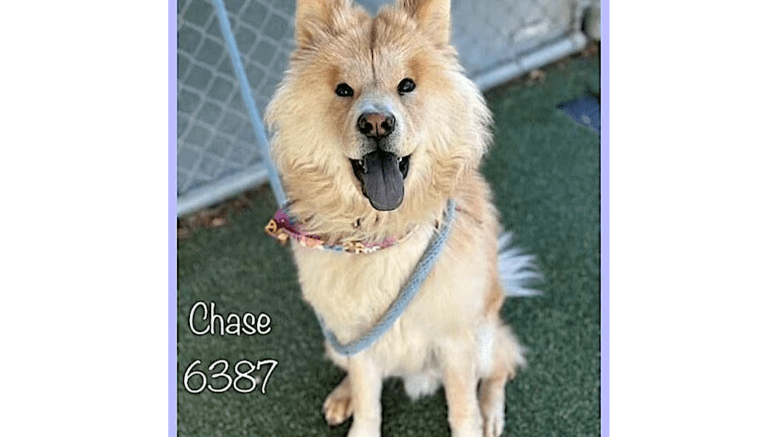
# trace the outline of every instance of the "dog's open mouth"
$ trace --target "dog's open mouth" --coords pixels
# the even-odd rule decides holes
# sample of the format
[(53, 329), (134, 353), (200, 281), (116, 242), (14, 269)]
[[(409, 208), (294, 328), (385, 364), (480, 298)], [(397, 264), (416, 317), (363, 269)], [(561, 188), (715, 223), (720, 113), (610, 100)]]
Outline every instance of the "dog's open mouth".
[(404, 198), (404, 179), (408, 174), (410, 155), (403, 157), (387, 152), (378, 150), (364, 156), (359, 160), (350, 159), (355, 174), (362, 186), (362, 192), (368, 199), (375, 210), (388, 211), (398, 208)]

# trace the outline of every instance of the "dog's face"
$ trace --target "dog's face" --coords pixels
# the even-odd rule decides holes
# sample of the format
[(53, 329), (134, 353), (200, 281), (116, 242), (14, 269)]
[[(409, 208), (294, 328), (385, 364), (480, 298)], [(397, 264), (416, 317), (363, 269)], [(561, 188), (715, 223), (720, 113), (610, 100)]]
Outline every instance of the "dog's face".
[(389, 46), (376, 44), (374, 37), (382, 23), (376, 23), (327, 42), (328, 50), (349, 55), (320, 60), (322, 65), (313, 70), (326, 71), (326, 75), (316, 77), (322, 92), (329, 94), (321, 109), (326, 119), (325, 123), (332, 128), (329, 132), (332, 152), (341, 154), (352, 170), (355, 185), (377, 211), (389, 211), (398, 208), (404, 199), (405, 183), (411, 168), (414, 153), (425, 140), (421, 136), (426, 113), (423, 109), (423, 86), (419, 89), (417, 81), (424, 85), (422, 52), (411, 44), (400, 45), (396, 43)]
[(374, 211), (402, 211), (432, 194), (445, 197), (463, 168), (476, 166), (487, 147), (489, 115), (477, 90), (462, 74), (449, 40), (449, 0), (401, 1), (392, 8), (384, 9), (373, 19), (346, 0), (300, 0), (297, 5), (297, 48), (292, 55), (289, 71), (267, 110), (267, 121), (274, 132), (273, 153), (291, 197), (322, 196), (346, 206), (357, 215), (368, 213), (366, 207)]

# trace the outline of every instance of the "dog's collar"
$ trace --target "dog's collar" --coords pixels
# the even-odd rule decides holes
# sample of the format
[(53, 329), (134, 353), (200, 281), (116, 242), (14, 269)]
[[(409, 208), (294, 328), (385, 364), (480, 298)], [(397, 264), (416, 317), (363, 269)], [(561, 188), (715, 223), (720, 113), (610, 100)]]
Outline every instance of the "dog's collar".
[[(317, 314), (322, 331), (329, 345), (338, 353), (345, 356), (355, 355), (369, 347), (386, 333), (409, 305), (421, 287), (440, 254), (447, 240), (452, 224), (459, 209), (451, 198), (447, 203), (444, 217), (441, 223), (436, 227), (436, 231), (407, 281), (400, 290), (397, 297), (387, 310), (369, 330), (347, 344), (341, 344), (333, 332), (328, 329), (321, 315)], [(310, 247), (342, 251), (352, 251), (342, 245), (333, 246), (323, 244), (322, 240), (313, 238), (303, 233), (295, 226), (285, 206), (279, 210), (265, 228), (266, 232), (283, 243), (287, 242), (289, 238), (293, 238), (305, 245), (314, 244)], [(365, 248), (361, 251), (373, 251), (401, 242), (407, 235), (400, 240), (392, 239), (390, 243), (385, 242)]]
[(415, 230), (415, 226), (399, 237), (390, 237), (378, 242), (372, 242), (356, 240), (351, 240), (332, 243), (328, 243), (321, 237), (307, 233), (300, 229), (296, 220), (292, 217), (286, 204), (278, 210), (269, 222), (264, 229), (266, 233), (274, 238), (284, 245), (291, 239), (298, 241), (302, 246), (318, 249), (359, 254), (360, 253), (370, 253), (390, 247), (403, 241)]

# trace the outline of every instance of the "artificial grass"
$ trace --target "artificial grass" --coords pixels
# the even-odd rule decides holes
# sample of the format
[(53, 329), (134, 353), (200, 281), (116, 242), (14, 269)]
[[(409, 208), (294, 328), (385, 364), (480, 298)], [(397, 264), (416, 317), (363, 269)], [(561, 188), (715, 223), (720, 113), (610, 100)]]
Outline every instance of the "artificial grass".
[[(600, 434), (600, 289), (599, 136), (567, 119), (554, 105), (583, 94), (588, 89), (599, 89), (598, 57), (575, 57), (548, 68), (545, 82), (529, 86), (519, 80), (485, 94), (495, 117), (495, 144), (482, 169), (491, 183), (505, 229), (516, 232), (518, 244), (536, 256), (545, 278), (542, 297), (507, 300), (502, 315), (529, 349), (529, 367), (507, 386), (506, 436), (595, 436)], [(344, 374), (323, 357), (323, 339), (313, 313), (302, 300), (290, 251), (263, 234), (262, 229), (277, 207), (267, 186), (250, 212), (230, 216), (228, 225), (218, 229), (199, 229), (178, 244), (178, 362), (177, 423), (179, 436), (345, 436), (350, 422), (330, 430), (321, 413), (323, 400)], [(443, 391), (413, 403), (406, 396), (399, 381), (389, 380), (384, 386), (382, 431), (385, 436), (449, 436)], [(221, 370), (207, 371), (207, 365), (222, 358), (233, 366), (240, 360), (277, 359), (278, 364), (267, 383), (265, 395), (258, 389), (246, 395), (235, 391), (190, 393), (183, 388), (183, 374), (193, 361), (202, 360), (199, 370), (212, 374)], [(188, 325), (189, 311), (197, 301), (215, 302), (219, 313), (267, 313), (271, 318), (271, 332), (266, 335), (193, 335)], [(217, 388), (223, 385), (224, 378), (211, 381)], [(192, 386), (201, 384), (195, 377)]]

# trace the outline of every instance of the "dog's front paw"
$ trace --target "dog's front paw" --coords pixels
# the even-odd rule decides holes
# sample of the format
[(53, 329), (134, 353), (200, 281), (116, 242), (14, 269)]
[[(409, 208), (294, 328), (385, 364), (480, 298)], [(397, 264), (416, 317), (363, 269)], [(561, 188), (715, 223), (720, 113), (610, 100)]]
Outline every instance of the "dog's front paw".
[(353, 406), (351, 399), (350, 385), (347, 376), (327, 397), (323, 405), (323, 410), (327, 423), (331, 426), (335, 426), (339, 425), (348, 419), (353, 413)]
[(500, 379), (482, 381), (480, 389), (480, 407), (483, 423), (483, 437), (497, 437), (501, 435), (504, 429), (505, 419), (504, 380)]
[(501, 435), (504, 429), (505, 418), (504, 417), (504, 409), (492, 409), (489, 411), (484, 411), (483, 418), (483, 437), (497, 437)]

